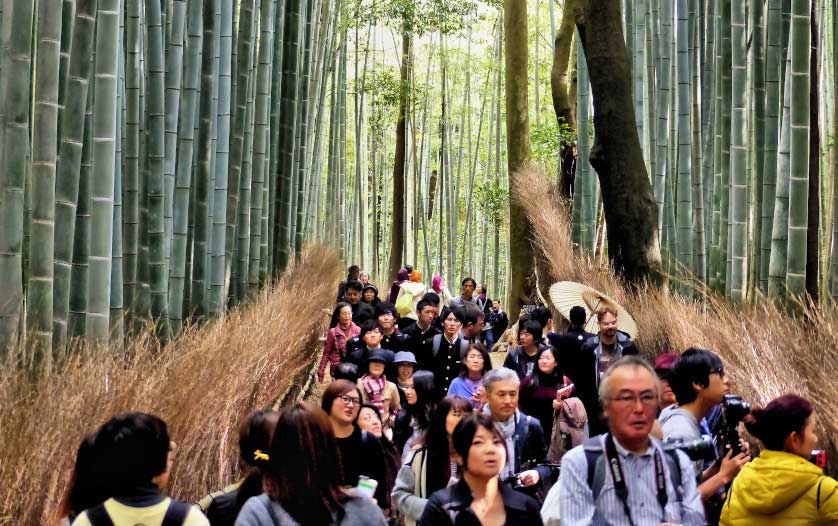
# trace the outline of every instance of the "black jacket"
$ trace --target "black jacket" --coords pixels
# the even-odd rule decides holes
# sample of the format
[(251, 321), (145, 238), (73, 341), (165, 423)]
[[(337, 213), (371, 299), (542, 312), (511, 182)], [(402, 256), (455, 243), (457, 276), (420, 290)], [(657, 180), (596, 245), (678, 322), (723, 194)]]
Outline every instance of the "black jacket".
[[(397, 352), (405, 350), (404, 337), (396, 328), (396, 331), (390, 335), (383, 335), (380, 344), (382, 348)], [(347, 354), (350, 354), (366, 346), (360, 336), (356, 336), (349, 339), (346, 344)], [(388, 379), (392, 381), (389, 377)]]
[[(417, 526), (481, 526), (480, 521), (470, 508), (473, 498), (471, 491), (464, 479), (454, 485), (436, 492), (430, 497)], [(505, 526), (543, 526), (539, 505), (536, 500), (513, 489), (507, 484), (500, 484), (500, 493), (503, 500), (506, 513)]]
[(492, 308), (487, 316), (487, 321), (491, 323), (493, 327), (494, 336), (496, 340), (499, 339), (508, 328), (509, 324), (509, 319), (507, 313), (502, 310), (494, 311)]
[(516, 420), (514, 462), (514, 472), (519, 473), (526, 470), (535, 469), (539, 473), (541, 480), (539, 484), (529, 488), (524, 488), (520, 491), (529, 494), (534, 494), (540, 489), (549, 489), (553, 482), (556, 474), (552, 468), (540, 464), (546, 462), (548, 449), (543, 428), (537, 418), (530, 416), (518, 411), (515, 416)]
[[(368, 373), (366, 361), (372, 351), (365, 345), (352, 352), (348, 352), (343, 362), (354, 363), (358, 368), (358, 379)], [(397, 378), (397, 372), (393, 361), (395, 354), (392, 350), (384, 348), (382, 343), (381, 351), (386, 355), (387, 359), (385, 366), (385, 375), (388, 381)]]
[(533, 357), (527, 356), (521, 346), (510, 347), (504, 360), (503, 367), (515, 370), (518, 376), (522, 381), (525, 377), (533, 372), (537, 366), (537, 357), (541, 350), (547, 346), (539, 343), (539, 349)]
[(413, 352), (414, 356), (418, 357), (427, 341), (431, 339), (437, 334), (441, 333), (439, 329), (433, 324), (423, 333), (417, 323), (413, 323), (401, 331), (404, 347), (402, 350)]
[[(607, 427), (602, 420), (602, 413), (598, 398), (598, 385), (596, 355), (596, 350), (600, 343), (599, 336), (595, 335), (586, 340), (580, 347), (578, 352), (571, 356), (559, 356), (567, 375), (574, 380), (577, 395), (582, 401), (585, 406), (588, 417), (590, 432), (590, 437), (607, 431)], [(622, 348), (621, 356), (635, 355), (639, 354), (638, 349), (625, 333), (619, 332), (618, 337), (618, 342)]]

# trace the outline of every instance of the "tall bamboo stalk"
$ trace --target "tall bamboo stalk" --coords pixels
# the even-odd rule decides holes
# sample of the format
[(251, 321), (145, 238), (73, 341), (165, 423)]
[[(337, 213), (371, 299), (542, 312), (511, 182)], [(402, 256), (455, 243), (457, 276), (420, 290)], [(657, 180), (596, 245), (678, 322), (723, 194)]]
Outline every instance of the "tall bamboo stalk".
[(729, 278), (731, 298), (735, 301), (743, 301), (747, 295), (748, 215), (748, 183), (746, 174), (747, 154), (746, 114), (745, 95), (747, 88), (747, 72), (746, 11), (744, 3), (735, 1), (731, 3), (732, 95), (730, 165), (730, 200), (731, 272)]

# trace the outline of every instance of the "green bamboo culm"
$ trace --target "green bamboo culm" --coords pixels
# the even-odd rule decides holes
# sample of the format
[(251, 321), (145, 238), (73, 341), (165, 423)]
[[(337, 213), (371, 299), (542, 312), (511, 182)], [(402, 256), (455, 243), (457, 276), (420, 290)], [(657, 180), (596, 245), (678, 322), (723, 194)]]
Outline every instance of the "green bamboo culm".
[(139, 280), (140, 218), (140, 166), (139, 161), (140, 149), (140, 85), (141, 81), (140, 54), (142, 47), (140, 31), (140, 7), (139, 0), (125, 0), (126, 15), (124, 44), (126, 61), (125, 68), (125, 134), (123, 142), (123, 179), (122, 183), (123, 195), (123, 233), (123, 298), (128, 311), (129, 327), (133, 329), (143, 317), (138, 311), (141, 294)]
[(791, 89), (790, 55), (786, 60), (783, 96), (783, 105), (780, 130), (780, 136), (777, 159), (775, 198), (774, 209), (772, 221), (772, 236), (768, 280), (768, 297), (777, 302), (783, 302), (786, 297), (787, 256), (789, 227), (789, 183), (791, 127), (790, 123)]
[(746, 171), (747, 159), (746, 127), (747, 55), (745, 2), (735, 1), (731, 2), (731, 38), (732, 92), (730, 163), (730, 220), (731, 272), (729, 277), (730, 297), (735, 301), (744, 301), (747, 291), (748, 259), (748, 183)]
[(112, 246), (116, 119), (118, 43), (119, 23), (121, 15), (119, 0), (100, 0), (98, 5), (96, 29), (96, 51), (94, 80), (95, 98), (93, 121), (94, 146), (93, 151), (95, 168), (91, 182), (91, 224), (89, 300), (86, 330), (87, 339), (90, 344), (108, 344), (110, 324), (110, 291)]
[(31, 51), (31, 29), (33, 21), (33, 0), (20, 0), (11, 3), (11, 12), (5, 11), (4, 17), (11, 17), (11, 26), (17, 30), (12, 31), (8, 45), (8, 57), (4, 62), (4, 74), (0, 84), (2, 88), (5, 122), (2, 156), (4, 168), (2, 204), (0, 211), (0, 283), (4, 295), (0, 301), (0, 352), (6, 351), (18, 344), (20, 318), (23, 304), (23, 262), (22, 257), (24, 222), (24, 190), (27, 167), (27, 153), (29, 149), (29, 111)]
[(90, 59), (93, 48), (97, 0), (79, 0), (76, 9), (76, 20), (73, 30), (67, 85), (65, 89), (66, 97), (63, 126), (61, 127), (60, 156), (57, 167), (56, 190), (54, 266), (53, 327), (53, 349), (60, 350), (67, 344), (69, 304), (77, 206), (79, 195), (79, 181), (90, 75), (92, 63)]
[(809, 176), (810, 76), (810, 47), (811, 41), (810, 24), (811, 0), (791, 0), (791, 23), (789, 41), (789, 51), (791, 72), (790, 93), (791, 98), (790, 117), (790, 154), (788, 238), (786, 286), (790, 297), (803, 297), (806, 290), (806, 278)]
[[(677, 239), (677, 259), (684, 273), (693, 270), (693, 239), (694, 233), (693, 224), (692, 181), (693, 174), (690, 161), (691, 142), (690, 111), (690, 70), (688, 38), (688, 17), (686, 0), (676, 0), (677, 20), (676, 43), (676, 72), (677, 90), (675, 94), (677, 117), (677, 143), (677, 210), (676, 217)], [(688, 288), (682, 286), (682, 291), (686, 293)]]

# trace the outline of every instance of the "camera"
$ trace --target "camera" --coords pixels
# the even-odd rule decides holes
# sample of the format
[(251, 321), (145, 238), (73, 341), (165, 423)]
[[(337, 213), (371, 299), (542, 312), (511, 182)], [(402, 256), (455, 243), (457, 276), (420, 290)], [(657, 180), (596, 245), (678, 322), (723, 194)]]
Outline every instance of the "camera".
[(725, 395), (722, 404), (722, 423), (720, 444), (722, 445), (721, 451), (725, 451), (726, 446), (730, 448), (734, 457), (742, 452), (739, 440), (739, 424), (751, 411), (751, 405), (740, 396), (736, 395)]
[(691, 441), (667, 441), (663, 443), (663, 450), (668, 451), (679, 450), (685, 453), (691, 460), (696, 461), (700, 460), (705, 461), (712, 461), (717, 457), (714, 441), (709, 437), (703, 437), (699, 439)]

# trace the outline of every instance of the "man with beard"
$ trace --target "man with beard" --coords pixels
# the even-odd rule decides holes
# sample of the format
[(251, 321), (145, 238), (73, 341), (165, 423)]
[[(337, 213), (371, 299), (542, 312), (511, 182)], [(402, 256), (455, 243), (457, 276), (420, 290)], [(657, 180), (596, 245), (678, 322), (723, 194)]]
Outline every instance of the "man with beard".
[(602, 413), (597, 397), (599, 386), (603, 377), (612, 364), (624, 356), (639, 354), (638, 350), (630, 339), (628, 335), (618, 330), (617, 310), (611, 307), (604, 307), (597, 312), (597, 318), (599, 326), (599, 332), (584, 342), (577, 353), (572, 356), (562, 356), (562, 362), (568, 364), (568, 376), (574, 379), (578, 396), (584, 403), (588, 416), (591, 437), (607, 430), (601, 418)]

